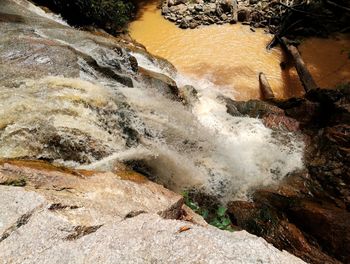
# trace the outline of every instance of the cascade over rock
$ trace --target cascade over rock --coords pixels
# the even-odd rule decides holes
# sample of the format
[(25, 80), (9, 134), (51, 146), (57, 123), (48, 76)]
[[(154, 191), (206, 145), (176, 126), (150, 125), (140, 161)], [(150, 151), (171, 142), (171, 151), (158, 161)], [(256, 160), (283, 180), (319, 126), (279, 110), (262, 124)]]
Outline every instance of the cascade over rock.
[[(225, 179), (225, 170), (215, 166), (222, 156), (216, 152), (221, 147), (219, 139), (212, 140), (214, 133), (204, 127), (194, 114), (199, 100), (193, 100), (196, 105), (186, 106), (173, 98), (178, 96), (172, 74), (164, 74), (173, 67), (165, 61), (144, 56), (145, 51), (139, 46), (122, 39), (116, 39), (102, 32), (88, 33), (70, 27), (58, 17), (44, 13), (41, 9), (24, 0), (2, 0), (1, 4), (0, 23), (0, 86), (1, 90), (0, 129), (0, 156), (4, 158), (0, 163), (0, 259), (5, 263), (68, 263), (72, 262), (107, 263), (133, 262), (182, 263), (204, 263), (211, 261), (218, 263), (303, 263), (303, 261), (284, 251), (280, 251), (262, 239), (243, 231), (230, 233), (207, 225), (202, 218), (183, 205), (183, 197), (149, 180), (131, 169), (143, 169), (146, 175), (173, 189), (181, 190), (188, 186), (200, 186), (210, 190), (224, 187), (224, 196), (238, 193), (243, 185), (242, 196), (251, 186), (250, 182), (243, 182), (231, 189), (230, 185), (216, 179), (221, 175)], [(269, 130), (254, 120), (253, 124), (272, 140), (265, 146), (282, 152), (286, 151), (273, 141)], [(195, 89), (185, 88), (183, 93), (193, 97)], [(151, 67), (165, 71), (162, 75), (153, 73)], [(262, 182), (273, 181), (268, 172)], [(301, 149), (297, 147), (296, 160), (300, 160)], [(190, 131), (182, 128), (193, 127)], [(192, 157), (194, 151), (199, 154)]]
[[(98, 263), (127, 261), (205, 263), (211, 260), (217, 263), (304, 263), (297, 258), (281, 250), (286, 250), (308, 262), (317, 263), (349, 262), (349, 196), (349, 87), (332, 91), (318, 89), (307, 92), (305, 98), (280, 101), (272, 96), (265, 100), (235, 101), (224, 96), (218, 91), (180, 75), (170, 63), (147, 52), (145, 48), (125, 37), (115, 38), (101, 31), (85, 32), (70, 27), (57, 16), (48, 14), (25, 0), (2, 0), (0, 10), (0, 158), (0, 221), (0, 258), (9, 263), (31, 263), (94, 262)], [(258, 14), (249, 9), (238, 9), (235, 1), (191, 1), (169, 1), (162, 9), (167, 18), (186, 28), (194, 28), (201, 24), (224, 23), (256, 18)], [(234, 224), (265, 239), (241, 231), (230, 233), (208, 226), (204, 219), (185, 206), (183, 197), (175, 193), (190, 189), (198, 190), (228, 206), (228, 213)]]

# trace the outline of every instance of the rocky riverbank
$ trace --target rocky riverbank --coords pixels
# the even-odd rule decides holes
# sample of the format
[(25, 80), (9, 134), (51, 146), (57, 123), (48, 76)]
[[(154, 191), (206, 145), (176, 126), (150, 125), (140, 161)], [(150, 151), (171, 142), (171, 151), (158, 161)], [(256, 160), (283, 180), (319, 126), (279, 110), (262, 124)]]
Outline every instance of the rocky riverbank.
[[(0, 160), (0, 258), (3, 263), (165, 263), (207, 263), (211, 261), (218, 263), (303, 263), (303, 261), (284, 251), (280, 251), (262, 239), (243, 231), (231, 233), (207, 225), (202, 218), (184, 206), (183, 197), (153, 182), (132, 170), (129, 165), (144, 160), (155, 176), (163, 175), (168, 177), (168, 184), (177, 181), (173, 177), (187, 172), (179, 162), (170, 162), (172, 156), (168, 156), (164, 144), (152, 149), (150, 141), (162, 132), (163, 141), (167, 138), (169, 145), (174, 138), (174, 131), (156, 131), (154, 123), (163, 117), (153, 115), (157, 110), (163, 114), (168, 108), (180, 111), (181, 121), (187, 116), (189, 123), (194, 124), (190, 114), (179, 100), (176, 83), (169, 77), (140, 67), (132, 52), (137, 52), (152, 62), (157, 60), (141, 48), (127, 41), (100, 32), (90, 33), (73, 29), (57, 18), (49, 15), (25, 0), (2, 0), (0, 10), (0, 70), (1, 102), (3, 106), (0, 110), (0, 154), (5, 158)], [(152, 103), (143, 112), (136, 113), (138, 103)], [(181, 139), (184, 145), (194, 148), (194, 143)], [(58, 163), (81, 169), (69, 169)], [(191, 180), (192, 175), (187, 175), (186, 181)], [(163, 168), (158, 166), (163, 163), (167, 165)]]
[[(214, 134), (200, 125), (191, 111), (202, 95), (192, 86), (179, 87), (167, 71), (159, 72), (160, 68), (172, 68), (170, 64), (150, 55), (141, 47), (129, 41), (100, 32), (89, 33), (74, 29), (24, 0), (3, 0), (0, 14), (0, 69), (1, 103), (7, 107), (0, 108), (0, 154), (7, 159), (0, 159), (0, 258), (7, 263), (59, 263), (80, 262), (112, 263), (129, 262), (234, 263), (304, 263), (299, 259), (275, 248), (284, 249), (311, 263), (330, 263), (349, 262), (349, 210), (350, 206), (349, 175), (349, 87), (338, 90), (313, 90), (300, 99), (238, 102), (224, 97), (209, 98), (214, 105), (217, 101), (225, 114), (219, 121), (224, 122), (238, 116), (238, 121), (232, 126), (253, 120), (249, 125), (255, 134), (260, 132), (254, 125), (258, 125), (273, 142), (283, 143), (288, 152), (293, 152), (291, 135), (299, 135), (306, 145), (305, 169), (291, 171), (283, 181), (279, 182), (284, 176), (275, 164), (265, 168), (275, 177), (273, 185), (255, 183), (251, 201), (232, 199), (228, 206), (228, 214), (235, 225), (263, 238), (240, 231), (229, 233), (207, 225), (202, 218), (184, 206), (184, 197), (148, 180), (154, 179), (170, 188), (181, 190), (184, 185), (201, 185), (207, 168), (210, 183), (218, 196), (242, 179), (238, 177), (232, 182), (223, 180), (215, 182), (232, 162), (227, 141), (220, 145), (211, 139), (219, 137), (219, 130)], [(275, 163), (286, 165), (289, 153), (281, 152), (276, 144), (271, 148), (279, 154)], [(250, 146), (235, 149), (240, 163), (244, 162), (239, 153)], [(257, 180), (265, 170), (252, 175)], [(229, 162), (213, 167), (225, 158)], [(245, 179), (245, 171), (241, 170), (241, 177)], [(231, 177), (236, 168), (229, 171)], [(68, 169), (63, 164), (77, 169)]]
[(265, 28), (271, 33), (276, 34), (280, 37), (287, 35), (301, 35), (326, 36), (335, 32), (348, 32), (350, 27), (349, 20), (350, 13), (348, 3), (342, 0), (318, 2), (319, 1), (290, 1), (285, 3), (281, 1), (253, 0), (212, 0), (208, 1), (198, 0), (194, 1), (190, 0), (165, 0), (162, 5), (162, 13), (165, 18), (184, 29), (188, 28), (192, 29), (202, 25), (220, 24), (229, 23), (233, 24), (237, 22), (248, 25), (254, 30), (254, 28)]
[(162, 8), (162, 13), (164, 17), (172, 22), (176, 23), (179, 27), (184, 29), (189, 28), (195, 28), (201, 25), (219, 24), (228, 23), (236, 23), (237, 21), (238, 5), (236, 0), (230, 1), (215, 1), (215, 0), (206, 2), (202, 1), (164, 1)]

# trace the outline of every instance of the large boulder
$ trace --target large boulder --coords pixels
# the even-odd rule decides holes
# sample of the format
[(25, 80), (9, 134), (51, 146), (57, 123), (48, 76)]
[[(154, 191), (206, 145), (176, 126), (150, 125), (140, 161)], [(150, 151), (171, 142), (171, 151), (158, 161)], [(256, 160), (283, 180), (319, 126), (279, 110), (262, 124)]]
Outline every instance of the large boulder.
[(188, 1), (184, 0), (168, 0), (167, 3), (167, 4), (169, 7), (180, 4), (184, 4)]
[(179, 95), (179, 90), (176, 83), (173, 79), (168, 76), (164, 74), (140, 67), (139, 66), (139, 71), (142, 75), (143, 80), (150, 85), (148, 86), (151, 87), (155, 89), (160, 93), (170, 97), (174, 99), (178, 99)]
[(322, 204), (306, 200), (294, 201), (288, 210), (289, 217), (300, 229), (315, 237), (320, 244), (325, 250), (330, 252), (339, 259), (346, 263), (350, 262), (350, 255), (346, 252), (350, 252), (350, 213), (331, 204)]
[[(3, 160), (0, 166), (0, 258), (3, 263), (135, 263), (147, 262), (168, 263), (207, 263), (211, 260), (220, 263), (305, 263), (286, 252), (281, 252), (262, 239), (249, 234), (245, 231), (230, 233), (207, 225), (200, 220), (202, 225), (195, 224), (197, 217), (189, 208), (184, 208), (187, 212), (186, 221), (177, 220), (183, 215), (183, 197), (149, 181), (137, 173), (123, 169), (117, 169), (115, 173), (101, 173), (83, 170), (71, 170), (37, 161), (23, 161)], [(190, 222), (189, 215), (194, 221)]]
[(226, 13), (232, 14), (237, 11), (238, 5), (237, 1), (235, 0), (218, 0), (216, 1), (216, 5), (217, 9), (216, 10), (219, 16)]

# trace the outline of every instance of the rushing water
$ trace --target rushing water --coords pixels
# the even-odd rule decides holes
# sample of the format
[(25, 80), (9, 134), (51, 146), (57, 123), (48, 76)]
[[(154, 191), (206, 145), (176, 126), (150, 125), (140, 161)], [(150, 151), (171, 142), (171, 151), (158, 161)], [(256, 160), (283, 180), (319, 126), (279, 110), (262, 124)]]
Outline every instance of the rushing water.
[[(156, 3), (145, 4), (140, 13), (139, 19), (132, 23), (129, 29), (132, 37), (146, 47), (149, 52), (167, 59), (177, 67), (180, 72), (198, 79), (206, 79), (219, 86), (222, 91), (237, 99), (243, 99), (258, 98), (260, 95), (258, 81), (259, 72), (265, 73), (277, 97), (284, 98), (302, 95), (303, 91), (295, 70), (291, 68), (282, 71), (280, 65), (284, 58), (279, 48), (268, 51), (264, 48), (273, 37), (260, 29), (253, 32), (246, 26), (238, 25), (214, 25), (192, 30), (183, 30), (178, 28), (172, 23), (162, 17)], [(320, 87), (333, 87), (338, 84), (350, 81), (350, 61), (347, 54), (350, 49), (350, 37), (341, 36), (333, 39), (307, 39), (300, 47), (301, 53), (316, 81)]]
[[(17, 158), (45, 159), (71, 167), (85, 168), (99, 170), (112, 170), (121, 162), (143, 169), (152, 177), (169, 188), (178, 191), (191, 187), (201, 187), (226, 201), (234, 197), (244, 199), (252, 188), (277, 182), (290, 172), (303, 167), (303, 143), (295, 133), (271, 131), (259, 119), (232, 116), (227, 113), (225, 104), (220, 98), (220, 90), (213, 89), (205, 80), (194, 81), (179, 74), (165, 61), (155, 58), (134, 47), (132, 54), (137, 60), (140, 67), (173, 77), (179, 86), (189, 83), (195, 84), (198, 91), (198, 99), (186, 106), (170, 97), (157, 82), (151, 84), (140, 74), (133, 72), (130, 65), (130, 50), (115, 40), (76, 30), (48, 18), (24, 0), (11, 1), (5, 0), (1, 11), (24, 16), (25, 23), (4, 23), (0, 30), (0, 73), (0, 157)], [(114, 78), (104, 75), (107, 69), (130, 78), (134, 88), (124, 85)], [(96, 60), (94, 68), (87, 61)], [(103, 66), (104, 72), (99, 71)]]

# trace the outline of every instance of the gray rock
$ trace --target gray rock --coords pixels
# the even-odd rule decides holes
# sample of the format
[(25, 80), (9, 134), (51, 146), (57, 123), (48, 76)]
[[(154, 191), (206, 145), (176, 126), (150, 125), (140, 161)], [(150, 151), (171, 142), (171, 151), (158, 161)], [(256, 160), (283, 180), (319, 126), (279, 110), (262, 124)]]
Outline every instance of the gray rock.
[(224, 13), (229, 13), (231, 14), (238, 9), (237, 8), (238, 5), (236, 0), (217, 0), (216, 4), (217, 8), (216, 10), (219, 16), (220, 16)]
[(188, 24), (190, 22), (193, 20), (193, 17), (191, 16), (185, 16), (185, 18), (184, 18)]
[(117, 263), (258, 263), (266, 263), (270, 264), (279, 263), (304, 263), (288, 253), (279, 251), (264, 240), (251, 235), (244, 231), (231, 233), (226, 231), (221, 231), (210, 226), (206, 227), (196, 226), (179, 220), (165, 220), (155, 214), (141, 214), (135, 217), (121, 221), (114, 221), (103, 226), (87, 229), (74, 227), (58, 216), (51, 212), (43, 211), (34, 216), (27, 225), (23, 226), (20, 231), (2, 242), (0, 246), (0, 258), (6, 263)]
[(204, 6), (203, 10), (204, 14), (208, 15), (213, 14), (216, 12), (216, 5), (215, 3), (211, 3), (209, 4)]
[(188, 5), (188, 9), (191, 13), (195, 13), (196, 12), (195, 7), (194, 5)]
[[(12, 163), (8, 161), (0, 165), (0, 183), (8, 182), (20, 179), (25, 175), (26, 181), (26, 190), (34, 190), (38, 194), (45, 198), (45, 204), (50, 205), (52, 211), (56, 212), (69, 221), (82, 225), (100, 225), (105, 223), (114, 219), (122, 219), (127, 216), (136, 212), (146, 212), (157, 213), (162, 216), (168, 218), (176, 218), (180, 215), (183, 202), (182, 196), (174, 193), (156, 184), (149, 181), (142, 176), (134, 172), (121, 169), (116, 173), (101, 173), (91, 172), (88, 177), (77, 171), (61, 171), (53, 166), (47, 169), (47, 164), (38, 162), (36, 163), (20, 162)], [(1, 220), (5, 229), (14, 222), (14, 219), (38, 207), (43, 202), (38, 195), (34, 196), (30, 193), (27, 193), (22, 189), (12, 187), (10, 191), (9, 187), (0, 185), (1, 211), (1, 217), (5, 216), (5, 220)], [(14, 209), (14, 205), (10, 204), (11, 208), (3, 207), (5, 203), (15, 197), (19, 197), (15, 200), (15, 205), (22, 209)], [(18, 213), (3, 213), (5, 212), (11, 212), (11, 210)]]
[(186, 85), (180, 88), (180, 93), (181, 97), (185, 104), (192, 104), (197, 101), (198, 101), (198, 93), (196, 89), (191, 85)]
[(225, 14), (222, 14), (220, 18), (224, 21), (226, 21), (228, 18), (229, 17)]
[(246, 8), (242, 8), (238, 10), (237, 13), (237, 20), (240, 22), (244, 22), (248, 20), (250, 15), (250, 10)]
[(162, 13), (163, 15), (167, 15), (170, 11), (168, 6), (163, 6), (162, 9)]
[(258, 0), (249, 0), (249, 4), (252, 5), (254, 5), (258, 3), (260, 1)]
[[(170, 98), (173, 99), (177, 100), (178, 99), (179, 91), (176, 83), (173, 79), (168, 76), (164, 74), (145, 69), (140, 67), (140, 71), (143, 75), (143, 80), (147, 83), (148, 83), (150, 88), (151, 87), (157, 89), (158, 93), (161, 93)], [(189, 27), (189, 22), (185, 19), (184, 18), (181, 22), (180, 27), (187, 28)]]
[(230, 24), (236, 24), (237, 23), (236, 19), (232, 18), (230, 20)]
[[(207, 225), (203, 219), (195, 214), (188, 208), (183, 206), (182, 197), (154, 183), (148, 181), (136, 173), (128, 172), (117, 166), (117, 173), (100, 173), (85, 171), (64, 170), (42, 162), (22, 161), (7, 161), (1, 163), (0, 172), (2, 183), (22, 177), (26, 179), (26, 187), (0, 186), (0, 220), (2, 224), (0, 244), (0, 258), (3, 263), (146, 263), (154, 262), (163, 263), (304, 263), (287, 252), (281, 252), (265, 241), (244, 231), (231, 233)], [(197, 225), (190, 222), (177, 220), (184, 211)], [(188, 86), (187, 91), (192, 94), (196, 91)]]
[(189, 27), (192, 29), (196, 28), (197, 26), (198, 28), (198, 24), (195, 22), (191, 22), (190, 24), (189, 22)]
[(176, 16), (172, 14), (171, 16), (165, 17), (168, 19), (173, 22), (176, 22), (177, 18)]
[(17, 188), (9, 186), (0, 186), (0, 243), (7, 236), (17, 229), (17, 227), (20, 223), (21, 219), (23, 220), (27, 219), (33, 214), (35, 210), (41, 207), (44, 203), (45, 199), (41, 196), (36, 193), (32, 192), (26, 192), (21, 188)]
[(208, 18), (208, 23), (211, 24), (215, 23), (215, 20), (211, 17)]
[(177, 8), (176, 11), (181, 15), (186, 13), (184, 12), (186, 12), (188, 8), (187, 9), (187, 5), (183, 4), (180, 4), (175, 7)]
[(168, 6), (170, 7), (178, 4), (184, 1), (178, 0), (168, 0), (167, 3)]
[(201, 4), (196, 4), (194, 7), (196, 11), (202, 11), (203, 9), (203, 5)]
[(186, 19), (182, 19), (179, 26), (180, 28), (185, 29), (189, 28), (189, 23)]

